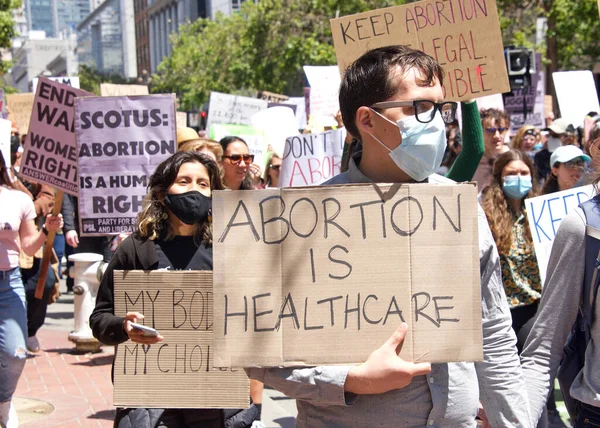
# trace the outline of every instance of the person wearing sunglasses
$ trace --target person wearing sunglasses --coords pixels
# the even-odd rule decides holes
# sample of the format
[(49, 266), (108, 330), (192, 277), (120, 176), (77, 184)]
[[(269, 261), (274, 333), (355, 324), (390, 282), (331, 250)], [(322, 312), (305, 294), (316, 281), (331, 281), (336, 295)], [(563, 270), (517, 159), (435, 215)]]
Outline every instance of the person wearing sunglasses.
[(226, 187), (232, 190), (250, 190), (255, 188), (260, 184), (261, 178), (261, 170), (259, 166), (254, 163), (254, 155), (249, 153), (248, 145), (243, 139), (233, 136), (228, 136), (219, 140), (223, 150), (223, 161), (224, 183)]
[[(403, 322), (390, 338), (363, 363), (353, 366), (291, 367), (282, 368), (245, 368), (250, 377), (262, 381), (296, 400), (298, 411), (296, 424), (299, 428), (352, 427), (474, 427), (480, 400), (493, 427), (530, 427), (525, 389), (515, 345), (516, 340), (501, 278), (499, 258), (485, 215), (480, 209), (478, 220), (480, 251), (480, 263), (473, 267), (481, 278), (481, 306), (484, 361), (477, 363), (456, 363), (440, 364), (416, 363), (402, 359), (398, 354), (409, 328)], [(433, 173), (440, 167), (447, 146), (445, 125), (454, 121), (456, 103), (445, 101), (443, 87), (444, 71), (438, 62), (429, 55), (406, 46), (395, 45), (373, 49), (363, 54), (344, 72), (339, 93), (340, 108), (347, 131), (362, 142), (362, 150), (350, 157), (348, 170), (324, 184), (331, 185), (429, 182), (452, 182)], [(436, 259), (431, 259), (426, 261), (435, 269)], [(353, 346), (351, 341), (339, 346)]]
[(282, 159), (278, 154), (273, 153), (270, 157), (268, 164), (267, 162), (267, 167), (265, 175), (266, 180), (265, 187), (270, 188), (275, 188), (279, 187), (279, 181), (278, 183), (280, 170), (282, 163)]
[(517, 132), (514, 137), (512, 141), (512, 148), (526, 153), (533, 158), (534, 154), (538, 151), (542, 149), (543, 145), (541, 139), (541, 134), (534, 126), (530, 125), (523, 125)]
[(575, 140), (575, 128), (564, 118), (555, 119), (545, 130), (548, 134), (547, 141), (544, 148), (535, 154), (534, 163), (536, 167), (537, 177), (542, 185), (549, 176), (551, 172), (551, 156), (558, 147), (574, 144)]
[(577, 186), (583, 175), (586, 164), (591, 161), (591, 157), (587, 155), (579, 148), (571, 145), (558, 147), (553, 153), (550, 160), (551, 168), (551, 172), (543, 186), (542, 191), (543, 195), (570, 189)]
[(485, 148), (484, 153), (473, 179), (478, 183), (478, 189), (480, 192), (489, 185), (492, 179), (493, 165), (496, 158), (510, 149), (505, 144), (505, 138), (508, 131), (509, 122), (508, 117), (505, 112), (494, 108), (490, 108), (481, 110), (481, 122), (484, 132), (484, 144)]

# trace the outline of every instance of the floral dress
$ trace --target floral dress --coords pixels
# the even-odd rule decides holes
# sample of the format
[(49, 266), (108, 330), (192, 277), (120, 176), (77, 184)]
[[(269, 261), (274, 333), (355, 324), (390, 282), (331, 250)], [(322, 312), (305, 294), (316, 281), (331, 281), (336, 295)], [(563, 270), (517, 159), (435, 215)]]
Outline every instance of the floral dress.
[(533, 244), (527, 242), (526, 235), (525, 222), (527, 221), (525, 213), (522, 212), (518, 215), (514, 215), (513, 232), (513, 242), (508, 254), (501, 254), (500, 258), (502, 273), (502, 278), (510, 309), (511, 308), (530, 305), (538, 301), (541, 297), (541, 282), (538, 264), (533, 246)]

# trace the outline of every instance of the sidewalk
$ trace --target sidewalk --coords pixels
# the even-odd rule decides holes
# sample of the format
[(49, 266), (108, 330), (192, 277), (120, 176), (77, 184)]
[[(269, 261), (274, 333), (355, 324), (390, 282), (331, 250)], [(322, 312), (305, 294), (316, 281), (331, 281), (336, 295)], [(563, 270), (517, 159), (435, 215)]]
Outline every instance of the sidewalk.
[[(21, 426), (41, 428), (61, 427), (112, 427), (115, 412), (112, 401), (111, 367), (114, 347), (104, 346), (102, 353), (92, 354), (76, 354), (74, 344), (68, 341), (68, 333), (73, 327), (73, 296), (63, 294), (55, 304), (49, 306), (45, 324), (37, 335), (40, 344), (41, 352), (29, 356), (15, 394), (15, 402)], [(284, 396), (278, 392), (265, 389), (263, 401), (263, 421), (267, 427), (293, 428), (295, 422), (296, 410), (295, 401)], [(61, 286), (62, 291), (67, 290), (63, 282)]]

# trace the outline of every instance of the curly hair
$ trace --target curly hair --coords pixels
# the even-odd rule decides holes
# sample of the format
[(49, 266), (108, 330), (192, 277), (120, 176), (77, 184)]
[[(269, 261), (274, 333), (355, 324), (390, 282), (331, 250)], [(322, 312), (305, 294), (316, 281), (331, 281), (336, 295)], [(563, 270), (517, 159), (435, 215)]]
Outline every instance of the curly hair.
[[(484, 191), (482, 197), (482, 206), (485, 213), (500, 255), (508, 255), (514, 239), (512, 231), (514, 221), (512, 211), (509, 206), (503, 191), (503, 182), (502, 173), (505, 167), (510, 163), (514, 161), (523, 161), (529, 168), (533, 186), (525, 198), (536, 197), (537, 189), (535, 174), (535, 169), (528, 155), (517, 150), (512, 149), (498, 157), (494, 165), (492, 177), (492, 183)], [(533, 242), (528, 222), (526, 220), (525, 227), (526, 250), (528, 254), (533, 251)], [(523, 213), (526, 214), (526, 210), (523, 203)]]
[[(148, 193), (144, 200), (142, 208), (137, 218), (137, 227), (139, 236), (150, 240), (163, 239), (167, 240), (174, 238), (174, 233), (168, 220), (163, 202), (169, 188), (175, 181), (180, 168), (184, 163), (195, 162), (202, 164), (207, 170), (209, 175), (211, 191), (223, 189), (219, 168), (215, 162), (205, 154), (193, 152), (178, 152), (160, 164), (150, 178), (148, 185)], [(212, 226), (210, 220), (197, 225), (194, 236), (197, 241), (201, 241), (207, 245), (212, 245)]]

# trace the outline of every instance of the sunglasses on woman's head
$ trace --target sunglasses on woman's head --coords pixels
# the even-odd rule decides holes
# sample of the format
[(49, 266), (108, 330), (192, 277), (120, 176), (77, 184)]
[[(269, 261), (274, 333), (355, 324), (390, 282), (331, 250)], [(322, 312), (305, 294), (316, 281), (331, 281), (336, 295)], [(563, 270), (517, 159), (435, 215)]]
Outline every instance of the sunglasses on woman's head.
[(242, 155), (238, 154), (233, 154), (235, 155), (228, 155), (230, 156), (224, 155), (223, 158), (229, 159), (232, 164), (236, 165), (240, 164), (242, 160), (247, 164), (248, 164), (252, 163), (254, 159), (254, 155), (252, 154), (246, 154)]

